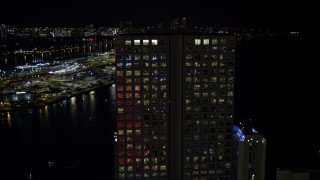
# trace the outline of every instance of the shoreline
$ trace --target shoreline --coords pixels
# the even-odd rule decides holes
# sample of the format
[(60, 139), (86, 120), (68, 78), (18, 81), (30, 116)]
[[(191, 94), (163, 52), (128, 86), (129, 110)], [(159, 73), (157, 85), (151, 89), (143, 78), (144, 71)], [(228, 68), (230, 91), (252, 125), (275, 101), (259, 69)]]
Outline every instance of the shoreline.
[(109, 86), (115, 84), (115, 81), (110, 81), (109, 83), (96, 85), (92, 87), (88, 88), (87, 88), (73, 92), (69, 95), (65, 95), (50, 99), (44, 102), (41, 102), (33, 104), (29, 104), (24, 106), (18, 107), (2, 108), (0, 109), (0, 113), (16, 111), (24, 109), (33, 108), (41, 108), (45, 106), (60, 102), (67, 99), (92, 91), (100, 88)]

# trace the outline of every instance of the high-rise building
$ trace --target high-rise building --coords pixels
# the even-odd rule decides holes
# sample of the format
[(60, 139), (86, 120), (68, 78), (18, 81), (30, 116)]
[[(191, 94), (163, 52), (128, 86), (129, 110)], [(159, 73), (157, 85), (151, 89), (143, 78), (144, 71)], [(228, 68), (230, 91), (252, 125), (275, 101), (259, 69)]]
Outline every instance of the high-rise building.
[(117, 36), (115, 40), (115, 46), (117, 69), (117, 141), (115, 145), (116, 168), (115, 173), (117, 179), (129, 179), (188, 180), (230, 180), (232, 176), (232, 157), (234, 98), (235, 37), (226, 35), (215, 35), (159, 34), (140, 34)]
[(0, 42), (1, 42), (4, 41), (2, 42), (6, 41), (7, 31), (7, 29), (5, 25), (3, 24), (1, 24), (0, 27)]
[(177, 29), (185, 29), (186, 27), (186, 18), (176, 18), (172, 20), (170, 24), (170, 28)]
[(234, 126), (235, 143), (234, 148), (234, 153), (235, 155), (233, 159), (235, 164), (234, 165), (234, 180), (265, 180), (265, 168), (266, 146), (266, 140), (263, 135), (257, 132), (253, 127), (247, 126), (241, 129), (237, 126)]

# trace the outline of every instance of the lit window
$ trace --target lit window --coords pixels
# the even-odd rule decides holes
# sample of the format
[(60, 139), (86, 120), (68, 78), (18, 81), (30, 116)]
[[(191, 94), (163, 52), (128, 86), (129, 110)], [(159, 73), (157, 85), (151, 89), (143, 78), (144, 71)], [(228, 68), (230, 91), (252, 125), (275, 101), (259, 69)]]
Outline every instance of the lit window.
[(219, 80), (221, 82), (226, 82), (226, 78), (224, 77), (220, 77)]
[(220, 60), (223, 60), (224, 58), (223, 54), (220, 54), (219, 57)]
[(151, 90), (157, 91), (158, 87), (154, 85), (152, 85), (151, 88)]
[(143, 104), (145, 105), (149, 105), (149, 100), (143, 100)]
[(204, 39), (203, 42), (204, 45), (209, 45), (209, 39)]
[(133, 171), (133, 166), (128, 166), (127, 169), (127, 171)]
[(186, 99), (185, 101), (186, 105), (192, 104), (192, 103), (191, 99)]
[(200, 90), (201, 87), (200, 84), (195, 84), (194, 86), (194, 90)]
[(123, 76), (123, 71), (117, 71), (117, 76)]
[[(144, 173), (143, 177), (144, 176), (146, 178), (148, 178), (150, 176), (149, 173)], [(144, 169), (146, 169), (145, 167)]]
[(140, 40), (134, 40), (134, 45), (140, 45)]
[(149, 45), (149, 40), (143, 40), (143, 45)]
[(140, 91), (140, 85), (136, 85), (135, 87), (135, 91)]
[(204, 92), (203, 95), (203, 97), (208, 97), (209, 95), (209, 93), (208, 92)]
[(186, 59), (188, 60), (193, 59), (193, 56), (191, 54), (187, 54), (189, 55), (186, 55)]
[(117, 88), (118, 91), (123, 91), (123, 86), (118, 85)]
[(161, 62), (160, 65), (160, 66), (164, 68), (165, 66), (166, 68), (166, 63), (165, 62)]
[(233, 96), (233, 92), (231, 91), (230, 91), (226, 94), (230, 97), (232, 97)]
[(201, 45), (201, 39), (195, 39), (195, 45)]
[[(149, 164), (149, 158), (144, 158), (144, 164)], [(148, 167), (148, 169), (149, 169), (149, 168)]]
[(149, 71), (148, 70), (144, 70), (142, 74), (145, 76), (148, 76), (149, 75)]
[(140, 60), (140, 55), (135, 55), (134, 58), (134, 60)]
[(131, 45), (131, 40), (125, 40), (125, 45)]
[(131, 57), (131, 55), (126, 55), (125, 58), (125, 60), (132, 60)]
[(119, 172), (124, 172), (124, 167), (122, 166), (119, 167)]
[(217, 67), (218, 66), (218, 62), (211, 62), (211, 66), (213, 67)]
[(124, 111), (123, 107), (118, 107), (118, 113), (123, 113)]
[(143, 60), (149, 60), (149, 55), (143, 55)]
[(212, 47), (211, 48), (211, 52), (215, 52), (213, 53), (218, 52), (218, 47), (214, 46)]
[(186, 82), (187, 82), (191, 83), (192, 81), (192, 77), (186, 77)]
[(218, 44), (218, 40), (216, 39), (212, 39), (212, 44)]
[(158, 98), (158, 94), (156, 93), (152, 93), (151, 97), (154, 99), (157, 99)]
[(220, 39), (220, 44), (226, 44), (227, 42), (227, 40), (225, 39)]
[(135, 93), (135, 98), (141, 98), (140, 93), (135, 92), (137, 93)]
[(124, 135), (124, 130), (118, 130), (118, 135)]
[(126, 67), (131, 67), (132, 65), (132, 63), (126, 63)]
[(132, 135), (132, 130), (127, 130), (127, 135)]
[(132, 76), (132, 71), (126, 71), (126, 76)]
[[(144, 166), (144, 170), (149, 170), (149, 166)], [(149, 176), (144, 176), (147, 177)], [(145, 172), (145, 174), (146, 174), (146, 173)]]
[(151, 39), (152, 45), (158, 45), (158, 40), (153, 39), (152, 41)]
[(216, 97), (216, 92), (211, 92), (210, 95), (211, 93), (211, 97)]
[(186, 106), (185, 112), (186, 111), (192, 111), (192, 107), (190, 106)]
[(219, 99), (219, 104), (223, 104), (225, 101), (225, 99)]
[(135, 70), (134, 72), (135, 76), (140, 76), (140, 70)]
[(194, 97), (200, 97), (200, 93), (194, 93)]
[(126, 86), (126, 91), (132, 91), (132, 87), (133, 86), (130, 85)]
[(133, 159), (129, 158), (127, 160), (127, 164), (133, 164)]
[(134, 96), (133, 95), (132, 93), (126, 93), (126, 98), (130, 99)]
[(225, 167), (226, 165), (226, 168), (230, 169), (229, 168), (231, 167), (230, 163), (226, 163)]
[(140, 100), (136, 100), (135, 102), (134, 100), (134, 105), (140, 105), (141, 103), (141, 101)]
[(152, 158), (152, 162), (155, 164), (159, 163), (158, 162), (158, 158)]
[(125, 178), (125, 173), (119, 173), (119, 178)]
[(135, 162), (136, 160), (136, 164), (141, 164), (141, 158), (136, 158)]
[(154, 61), (158, 59), (156, 55), (153, 55), (151, 58), (152, 61)]
[(158, 166), (152, 166), (152, 170), (157, 171), (158, 170)]
[(126, 78), (126, 83), (132, 83), (132, 78)]
[(161, 85), (160, 88), (160, 90), (166, 90), (166, 85)]

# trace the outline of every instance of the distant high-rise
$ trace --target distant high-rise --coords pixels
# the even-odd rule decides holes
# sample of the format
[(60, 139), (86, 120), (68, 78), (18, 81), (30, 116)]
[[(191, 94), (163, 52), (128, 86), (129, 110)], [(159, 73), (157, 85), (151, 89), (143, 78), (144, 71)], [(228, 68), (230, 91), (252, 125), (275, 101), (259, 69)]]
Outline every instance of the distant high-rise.
[(232, 160), (234, 96), (235, 37), (224, 35), (193, 35), (173, 34), (143, 35), (135, 35), (119, 36), (115, 38), (115, 46), (117, 69), (117, 141), (115, 145), (116, 169), (116, 179), (131, 179), (186, 180), (232, 180)]
[(235, 143), (234, 148), (234, 165), (235, 171), (233, 180), (264, 180), (265, 176), (265, 167), (266, 145), (266, 139), (253, 128), (248, 126), (241, 130), (238, 126), (234, 126)]
[(1, 25), (0, 26), (0, 43), (2, 41), (6, 41), (7, 29), (5, 25), (3, 24)]
[(170, 28), (177, 29), (185, 29), (186, 27), (186, 22), (187, 24), (186, 19), (187, 18), (180, 18), (182, 19), (178, 18), (176, 18), (172, 20), (170, 24)]

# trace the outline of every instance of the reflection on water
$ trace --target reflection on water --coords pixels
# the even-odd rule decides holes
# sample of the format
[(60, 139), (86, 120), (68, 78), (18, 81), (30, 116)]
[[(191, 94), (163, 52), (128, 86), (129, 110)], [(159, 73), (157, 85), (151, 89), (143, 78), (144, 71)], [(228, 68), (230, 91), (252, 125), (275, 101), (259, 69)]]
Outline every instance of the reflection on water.
[(8, 126), (10, 128), (12, 128), (12, 125), (10, 112), (7, 112), (7, 116)]
[[(35, 109), (30, 109), (13, 112), (1, 113), (0, 136), (1, 143), (0, 150), (4, 150), (9, 156), (0, 162), (1, 168), (5, 164), (8, 180), (14, 176), (19, 176), (14, 178), (19, 179), (31, 172), (34, 177), (40, 177), (46, 179), (50, 176), (54, 177), (57, 173), (60, 176), (67, 176), (72, 179), (88, 177), (84, 179), (110, 179), (110, 174), (104, 173), (107, 168), (113, 173), (113, 147), (109, 145), (113, 144), (115, 102), (111, 101), (105, 102), (105, 99), (115, 99), (115, 88), (111, 86), (93, 91), (50, 105)], [(54, 161), (61, 164), (74, 165), (73, 170), (63, 170), (53, 173), (49, 171), (47, 165), (48, 161)], [(20, 172), (10, 174), (10, 172)], [(59, 179), (64, 177), (55, 177)]]

